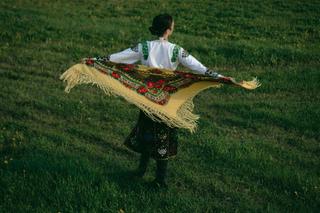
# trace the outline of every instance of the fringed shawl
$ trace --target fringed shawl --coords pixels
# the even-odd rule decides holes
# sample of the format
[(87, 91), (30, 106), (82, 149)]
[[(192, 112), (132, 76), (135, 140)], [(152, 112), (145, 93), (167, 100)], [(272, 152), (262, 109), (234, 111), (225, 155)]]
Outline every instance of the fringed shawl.
[(67, 85), (64, 91), (69, 92), (75, 86), (81, 84), (92, 84), (96, 85), (108, 95), (115, 95), (123, 97), (130, 103), (134, 104), (142, 110), (147, 113), (149, 117), (156, 121), (160, 121), (165, 122), (168, 126), (188, 129), (190, 132), (194, 132), (197, 126), (197, 122), (199, 115), (193, 114), (193, 98), (200, 92), (205, 89), (212, 87), (219, 87), (223, 84), (230, 84), (239, 86), (248, 89), (254, 89), (261, 84), (255, 79), (249, 82), (243, 81), (239, 83), (230, 78), (214, 79), (211, 77), (197, 74), (161, 69), (147, 67), (142, 65), (124, 64), (120, 64), (109, 62), (105, 62), (89, 59), (85, 59), (83, 63), (77, 64), (71, 67), (61, 75), (60, 79), (66, 81)]

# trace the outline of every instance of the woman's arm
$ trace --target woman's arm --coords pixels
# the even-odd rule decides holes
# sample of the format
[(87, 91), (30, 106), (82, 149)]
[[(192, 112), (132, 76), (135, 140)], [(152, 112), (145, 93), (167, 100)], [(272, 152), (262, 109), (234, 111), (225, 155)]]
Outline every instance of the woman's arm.
[(107, 60), (118, 63), (133, 64), (140, 60), (141, 56), (141, 44), (139, 44), (135, 46), (124, 50), (120, 52), (112, 54), (108, 56), (107, 55)]
[(181, 47), (179, 54), (179, 62), (184, 66), (192, 70), (204, 75), (210, 76), (216, 79), (223, 78), (228, 78), (224, 76), (215, 71), (208, 68), (204, 66), (204, 65), (182, 48)]

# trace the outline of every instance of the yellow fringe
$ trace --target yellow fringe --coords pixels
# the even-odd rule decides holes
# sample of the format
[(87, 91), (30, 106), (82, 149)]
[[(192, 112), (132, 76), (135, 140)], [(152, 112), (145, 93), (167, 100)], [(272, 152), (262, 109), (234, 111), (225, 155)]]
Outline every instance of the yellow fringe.
[(60, 79), (67, 82), (65, 92), (69, 93), (72, 88), (79, 84), (90, 84), (96, 85), (108, 95), (116, 95), (121, 96), (131, 103), (135, 105), (148, 114), (150, 118), (156, 121), (160, 121), (165, 122), (168, 126), (188, 129), (191, 133), (195, 132), (197, 125), (198, 115), (192, 113), (194, 107), (193, 102), (193, 98), (201, 91), (210, 87), (220, 87), (222, 84), (209, 81), (201, 81), (193, 84), (186, 88), (181, 89), (172, 95), (166, 105), (160, 105), (153, 102), (141, 95), (124, 86), (118, 81), (107, 75), (102, 73), (94, 68), (83, 64), (76, 64), (63, 73), (60, 77)]
[(248, 81), (242, 81), (239, 83), (235, 83), (236, 85), (241, 86), (241, 87), (246, 89), (251, 90), (255, 89), (261, 86), (261, 84), (258, 80), (257, 78), (252, 79), (254, 80)]

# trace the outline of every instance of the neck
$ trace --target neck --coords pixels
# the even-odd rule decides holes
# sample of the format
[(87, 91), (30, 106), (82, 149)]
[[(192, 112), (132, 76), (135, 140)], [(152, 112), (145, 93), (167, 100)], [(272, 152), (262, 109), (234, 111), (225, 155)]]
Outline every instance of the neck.
[(158, 38), (160, 39), (158, 40), (163, 40), (167, 41), (168, 39), (168, 37), (163, 36)]
[(166, 33), (158, 39), (162, 40), (168, 40), (169, 35)]

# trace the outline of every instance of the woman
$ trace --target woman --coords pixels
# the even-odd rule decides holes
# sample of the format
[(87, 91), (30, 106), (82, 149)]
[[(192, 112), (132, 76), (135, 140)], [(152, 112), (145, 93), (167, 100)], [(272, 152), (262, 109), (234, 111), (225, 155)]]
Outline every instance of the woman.
[[(202, 74), (211, 76), (214, 78), (227, 78), (209, 69), (203, 65), (185, 50), (179, 46), (168, 41), (174, 29), (174, 22), (172, 17), (167, 14), (161, 14), (153, 18), (152, 26), (149, 29), (152, 35), (156, 35), (159, 39), (151, 41), (142, 42), (135, 46), (127, 49), (121, 52), (109, 55), (107, 59), (113, 62), (132, 64), (138, 61), (147, 66), (151, 67), (175, 70), (179, 63), (192, 70)], [(168, 160), (177, 154), (177, 148), (178, 144), (177, 139), (177, 129), (169, 127), (164, 123), (156, 122), (151, 119), (142, 111), (140, 111), (139, 119), (136, 125), (125, 142), (125, 145), (129, 148), (141, 154), (139, 167), (135, 173), (135, 175), (141, 177), (145, 174), (150, 157), (155, 159), (157, 163), (156, 177), (153, 183), (158, 186), (166, 187), (167, 185), (165, 180), (167, 171)]]

